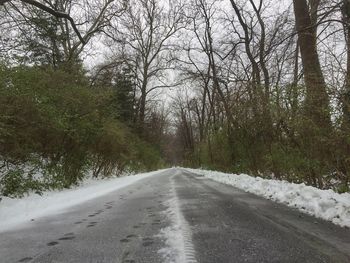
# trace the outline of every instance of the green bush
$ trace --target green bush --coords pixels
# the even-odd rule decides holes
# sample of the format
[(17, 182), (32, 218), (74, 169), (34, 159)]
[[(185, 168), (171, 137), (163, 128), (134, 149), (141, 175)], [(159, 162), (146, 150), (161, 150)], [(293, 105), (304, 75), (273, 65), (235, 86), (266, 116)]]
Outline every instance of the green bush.
[(9, 171), (3, 175), (0, 181), (0, 193), (5, 196), (10, 197), (23, 197), (27, 192), (33, 191), (38, 194), (41, 194), (44, 189), (46, 188), (45, 184), (39, 181), (34, 179), (30, 176), (26, 175), (22, 169), (17, 168)]
[[(160, 163), (160, 154), (134, 134), (130, 128), (118, 119), (119, 114), (114, 111), (119, 107), (110, 107), (117, 101), (110, 101), (116, 98), (113, 94), (113, 90), (109, 87), (90, 87), (84, 74), (78, 70), (71, 72), (33, 67), (20, 67), (12, 68), (0, 67), (0, 156), (3, 161), (16, 164), (30, 164), (34, 155), (44, 173), (45, 187), (50, 188), (66, 188), (78, 183), (83, 179), (89, 169), (93, 170), (95, 176), (107, 176), (121, 172), (125, 169), (131, 167), (141, 170), (149, 170), (157, 167)], [(20, 171), (7, 173), (2, 182), (2, 194), (23, 196), (25, 189), (37, 190), (36, 182), (26, 180)]]

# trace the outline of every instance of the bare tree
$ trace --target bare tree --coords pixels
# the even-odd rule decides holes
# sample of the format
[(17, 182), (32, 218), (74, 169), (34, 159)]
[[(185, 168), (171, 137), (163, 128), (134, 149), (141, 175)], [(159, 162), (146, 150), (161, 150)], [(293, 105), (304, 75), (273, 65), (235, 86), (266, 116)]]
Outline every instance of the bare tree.
[[(75, 23), (73, 18), (68, 14), (67, 13), (56, 10), (38, 1), (32, 0), (20, 0), (24, 3), (31, 5), (48, 13), (58, 18), (62, 18), (67, 19), (70, 23), (73, 29), (79, 38), (82, 43), (85, 43), (85, 41), (83, 37), (81, 35)], [(0, 0), (0, 5), (5, 5), (3, 4), (8, 3), (13, 0)]]
[(306, 88), (306, 107), (307, 113), (314, 125), (326, 129), (326, 133), (330, 129), (331, 125), (330, 116), (329, 101), (324, 78), (321, 68), (317, 51), (315, 31), (308, 5), (306, 0), (294, 0), (293, 3), (297, 29), (298, 33), (301, 56), (304, 72), (304, 76)]
[(172, 40), (180, 29), (184, 28), (186, 22), (183, 15), (183, 5), (179, 2), (169, 2), (169, 6), (158, 0), (143, 0), (139, 1), (130, 1), (126, 11), (121, 18), (117, 20), (114, 33), (108, 35), (121, 46), (121, 50), (122, 56), (126, 62), (130, 64), (137, 78), (137, 83), (140, 96), (138, 110), (139, 110), (138, 119), (141, 134), (143, 129), (145, 120), (147, 99), (150, 94), (154, 91), (161, 88), (170, 87), (166, 80), (166, 71), (171, 68), (170, 62), (171, 60), (169, 53), (173, 45)]
[(42, 3), (38, 1), (24, 0), (19, 2), (11, 1), (4, 2), (5, 7), (3, 11), (6, 21), (3, 25), (4, 29), (9, 28), (10, 30), (15, 27), (15, 36), (17, 40), (14, 44), (19, 43), (23, 45), (22, 49), (29, 53), (34, 53), (39, 49), (44, 50), (37, 52), (45, 54), (50, 63), (56, 65), (77, 60), (91, 38), (102, 32), (109, 24), (111, 19), (121, 14), (124, 9), (123, 5), (113, 0), (93, 1), (85, 1), (79, 3), (73, 0), (46, 1)]

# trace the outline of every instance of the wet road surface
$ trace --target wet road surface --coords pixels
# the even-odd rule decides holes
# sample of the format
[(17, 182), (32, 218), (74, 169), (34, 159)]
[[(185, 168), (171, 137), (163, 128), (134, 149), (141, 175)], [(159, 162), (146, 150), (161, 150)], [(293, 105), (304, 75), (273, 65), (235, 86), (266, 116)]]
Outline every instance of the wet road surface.
[(163, 237), (159, 235), (160, 231), (170, 225), (171, 221), (167, 215), (169, 199), (177, 198), (180, 210), (188, 226), (188, 235), (192, 243), (190, 251), (183, 251), (187, 262), (223, 263), (228, 262), (350, 262), (350, 230), (304, 214), (283, 205), (275, 203), (242, 191), (238, 189), (209, 180), (181, 169), (172, 168), (136, 182), (132, 185), (74, 207), (55, 215), (39, 218), (18, 229), (0, 233), (0, 263), (15, 262), (122, 262), (145, 262), (154, 263), (167, 261), (159, 251), (167, 245)]

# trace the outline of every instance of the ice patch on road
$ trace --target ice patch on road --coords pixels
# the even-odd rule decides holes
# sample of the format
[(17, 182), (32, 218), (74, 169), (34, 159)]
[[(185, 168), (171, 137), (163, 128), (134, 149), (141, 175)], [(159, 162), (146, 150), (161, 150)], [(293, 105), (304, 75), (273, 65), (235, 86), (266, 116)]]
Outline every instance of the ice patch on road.
[[(163, 258), (165, 263), (196, 263), (197, 261), (195, 257), (195, 251), (192, 244), (192, 236), (190, 227), (188, 223), (184, 217), (181, 211), (179, 200), (176, 193), (175, 185), (173, 179), (169, 179), (171, 180), (171, 190), (170, 195), (173, 197), (164, 204), (169, 208), (164, 212), (166, 216), (170, 221), (170, 226), (165, 228), (161, 229), (159, 236), (160, 238), (165, 240), (166, 246), (158, 251)], [(179, 171), (175, 172), (178, 173)]]
[(183, 168), (188, 171), (197, 174), (202, 175), (206, 178), (236, 187), (243, 190), (272, 200), (298, 209), (303, 212), (332, 222), (341, 226), (345, 226), (350, 227), (350, 194), (346, 193), (340, 194), (336, 193), (332, 190), (323, 190), (303, 184), (296, 184), (285, 181), (265, 179), (258, 177), (254, 177), (244, 174), (228, 174), (220, 172), (196, 169)]
[(160, 173), (166, 170), (160, 170), (158, 171), (116, 178), (104, 179), (100, 180), (96, 179), (91, 179), (84, 182), (78, 187), (61, 191), (50, 191), (44, 192), (42, 196), (33, 193), (21, 199), (13, 199), (5, 197), (0, 202), (0, 232), (6, 231), (18, 227), (22, 227), (33, 219), (45, 216), (59, 213), (68, 208), (101, 196), (130, 185), (140, 180)]

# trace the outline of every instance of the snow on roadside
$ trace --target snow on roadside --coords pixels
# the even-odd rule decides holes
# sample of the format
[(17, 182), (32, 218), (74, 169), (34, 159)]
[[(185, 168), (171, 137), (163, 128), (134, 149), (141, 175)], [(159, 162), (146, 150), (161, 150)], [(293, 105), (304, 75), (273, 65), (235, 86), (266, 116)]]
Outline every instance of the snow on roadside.
[[(165, 241), (166, 247), (159, 250), (158, 252), (163, 258), (165, 263), (196, 263), (195, 255), (195, 251), (192, 244), (192, 239), (191, 230), (189, 225), (186, 220), (182, 214), (178, 197), (177, 196), (174, 182), (171, 178), (171, 188), (170, 195), (172, 198), (168, 200), (165, 204), (168, 208), (164, 213), (169, 220), (170, 221), (170, 225), (162, 229), (161, 230), (158, 236)], [(180, 171), (177, 170), (174, 176)]]
[(296, 184), (285, 181), (265, 179), (258, 177), (254, 177), (244, 174), (227, 174), (220, 172), (197, 169), (193, 169), (185, 168), (187, 171), (202, 175), (207, 178), (236, 187), (243, 190), (289, 206), (294, 207), (305, 213), (330, 221), (341, 226), (350, 227), (350, 193), (339, 194), (331, 190), (323, 190), (303, 184)]
[(60, 191), (50, 191), (44, 192), (42, 196), (33, 193), (21, 199), (13, 199), (5, 197), (0, 202), (0, 232), (21, 226), (26, 223), (30, 222), (31, 219), (58, 213), (68, 208), (84, 202), (104, 195), (132, 184), (140, 180), (160, 173), (165, 170), (160, 170), (153, 172), (115, 178), (103, 179), (90, 179), (85, 181), (80, 185), (74, 188)]

